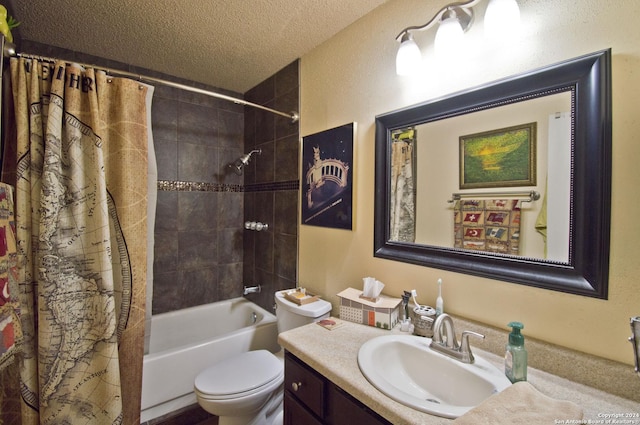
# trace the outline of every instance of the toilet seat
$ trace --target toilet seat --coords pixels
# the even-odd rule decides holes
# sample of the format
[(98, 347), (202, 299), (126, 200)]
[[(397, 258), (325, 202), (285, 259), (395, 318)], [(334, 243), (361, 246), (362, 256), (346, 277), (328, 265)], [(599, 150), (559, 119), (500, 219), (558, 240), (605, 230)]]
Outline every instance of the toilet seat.
[(282, 362), (268, 350), (255, 350), (246, 352), (205, 369), (196, 377), (194, 385), (196, 391), (200, 397), (211, 400), (221, 400), (244, 397), (261, 391), (268, 387), (280, 385), (284, 378), (284, 370)]

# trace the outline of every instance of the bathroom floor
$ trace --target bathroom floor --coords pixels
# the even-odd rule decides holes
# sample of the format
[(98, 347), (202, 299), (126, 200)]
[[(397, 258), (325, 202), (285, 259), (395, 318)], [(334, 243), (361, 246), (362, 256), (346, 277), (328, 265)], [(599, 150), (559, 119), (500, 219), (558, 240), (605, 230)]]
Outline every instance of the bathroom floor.
[(152, 420), (142, 425), (218, 425), (218, 417), (208, 413), (198, 406), (195, 405), (166, 416)]
[(212, 417), (196, 424), (194, 425), (218, 425), (218, 418), (216, 417)]

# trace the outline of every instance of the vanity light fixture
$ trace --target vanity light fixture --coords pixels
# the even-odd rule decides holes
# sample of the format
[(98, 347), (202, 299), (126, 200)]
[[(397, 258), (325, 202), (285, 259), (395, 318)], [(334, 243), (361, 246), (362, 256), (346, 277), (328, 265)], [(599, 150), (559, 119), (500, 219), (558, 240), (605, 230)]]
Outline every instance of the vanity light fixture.
[[(403, 29), (396, 38), (400, 45), (396, 58), (396, 74), (401, 75), (409, 75), (417, 69), (422, 58), (420, 50), (413, 38), (412, 31), (424, 31), (438, 24), (438, 28), (434, 41), (436, 54), (447, 54), (454, 53), (462, 41), (464, 34), (471, 26), (474, 20), (474, 14), (473, 7), (483, 0), (467, 0), (469, 1), (451, 3), (441, 9), (425, 24), (421, 26), (411, 26)], [(520, 12), (516, 0), (489, 0), (484, 18), (485, 33), (487, 37), (494, 38), (504, 37), (518, 27), (520, 20)]]

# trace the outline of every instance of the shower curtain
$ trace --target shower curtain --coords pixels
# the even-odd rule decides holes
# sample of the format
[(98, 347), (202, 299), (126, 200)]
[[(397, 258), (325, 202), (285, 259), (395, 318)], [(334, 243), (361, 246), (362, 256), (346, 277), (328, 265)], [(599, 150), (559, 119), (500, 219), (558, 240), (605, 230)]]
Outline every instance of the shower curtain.
[(416, 130), (414, 126), (393, 131), (391, 135), (392, 139), (391, 171), (390, 194), (390, 239), (394, 241), (409, 242), (415, 242), (416, 223), (415, 214), (416, 195), (415, 186), (416, 172), (415, 168), (416, 156)]
[(128, 79), (110, 77), (103, 73), (60, 62), (49, 63), (15, 57), (11, 62), (11, 80), (16, 127), (15, 158), (5, 154), (3, 166), (3, 180), (13, 168), (16, 188), (15, 214), (18, 251), (17, 284), (12, 295), (18, 296), (23, 337), (17, 340), (21, 404), (19, 414), (22, 424), (134, 424), (139, 422), (147, 271), (147, 168), (151, 128), (147, 126), (149, 101), (153, 88)]

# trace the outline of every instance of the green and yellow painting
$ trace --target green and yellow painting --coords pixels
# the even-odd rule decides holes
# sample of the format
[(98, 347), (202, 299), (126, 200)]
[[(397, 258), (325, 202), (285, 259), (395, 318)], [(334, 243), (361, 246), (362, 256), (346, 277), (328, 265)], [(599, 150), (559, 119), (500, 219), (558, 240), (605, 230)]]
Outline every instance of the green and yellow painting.
[(460, 189), (492, 187), (527, 186), (536, 184), (535, 161), (536, 129), (536, 122), (517, 126), (464, 136), (460, 137)]

